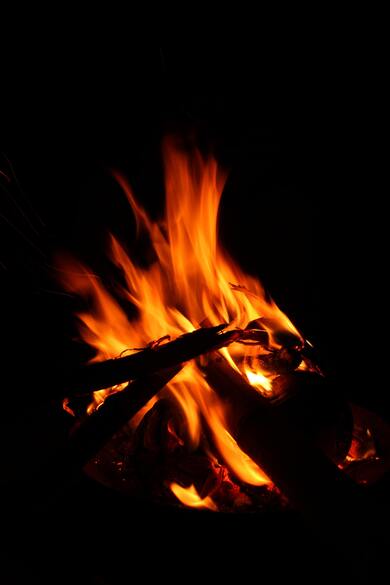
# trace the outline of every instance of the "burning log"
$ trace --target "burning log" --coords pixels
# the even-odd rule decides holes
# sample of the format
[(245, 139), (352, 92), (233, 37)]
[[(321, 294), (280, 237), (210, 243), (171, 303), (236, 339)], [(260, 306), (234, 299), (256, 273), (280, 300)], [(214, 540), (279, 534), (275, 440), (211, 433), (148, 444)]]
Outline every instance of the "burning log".
[(65, 381), (63, 394), (67, 396), (80, 396), (97, 390), (109, 388), (119, 384), (177, 366), (198, 356), (228, 345), (239, 338), (243, 334), (239, 331), (233, 331), (223, 332), (227, 325), (223, 324), (215, 327), (204, 328), (185, 334), (170, 342), (162, 344), (151, 344), (147, 348), (129, 356), (95, 363), (84, 366)]
[[(287, 386), (293, 382), (285, 378), (280, 391), (286, 392), (284, 398), (273, 403), (254, 390), (238, 372), (234, 371), (223, 357), (216, 353), (204, 368), (207, 381), (214, 390), (226, 403), (228, 428), (241, 449), (246, 453), (261, 467), (295, 507), (308, 512), (337, 508), (339, 510), (352, 500), (357, 490), (356, 485), (338, 469), (325, 453), (326, 445), (321, 445), (321, 431), (314, 439), (312, 430), (306, 426), (305, 416), (298, 415), (306, 398), (300, 398), (296, 403), (294, 398), (300, 394), (294, 391), (290, 397), (287, 396)], [(294, 385), (304, 387), (305, 395), (318, 392), (317, 375), (295, 372), (293, 378)]]
[[(83, 467), (105, 444), (119, 430), (154, 396), (182, 369), (180, 365), (148, 376), (130, 383), (127, 388), (106, 398), (104, 404), (84, 420), (75, 426), (62, 452), (56, 454), (55, 458), (46, 467), (43, 481), (46, 486), (57, 488), (68, 483), (72, 478), (78, 474)], [(42, 483), (42, 475), (39, 482)]]
[(318, 447), (336, 464), (340, 464), (345, 458), (348, 453), (352, 440), (353, 418), (350, 406), (339, 396), (329, 380), (312, 372), (297, 371), (279, 376), (273, 382), (273, 391), (286, 402), (285, 407), (289, 412), (292, 419), (296, 421), (307, 434), (308, 438)]

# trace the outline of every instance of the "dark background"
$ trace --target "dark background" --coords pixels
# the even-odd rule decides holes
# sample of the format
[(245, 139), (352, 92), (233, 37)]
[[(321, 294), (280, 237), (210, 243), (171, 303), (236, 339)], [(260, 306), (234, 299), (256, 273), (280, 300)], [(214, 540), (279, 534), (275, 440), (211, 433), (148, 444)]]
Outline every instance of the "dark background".
[[(163, 197), (161, 142), (166, 133), (176, 133), (216, 156), (230, 175), (222, 201), (221, 234), (224, 244), (246, 269), (259, 276), (279, 304), (322, 353), (328, 367), (361, 386), (353, 389), (360, 397), (382, 406), (386, 394), (383, 384), (371, 382), (382, 368), (373, 367), (380, 344), (376, 340), (386, 316), (386, 245), (387, 203), (384, 165), (387, 125), (382, 65), (376, 55), (345, 52), (285, 55), (279, 60), (262, 51), (208, 48), (201, 50), (155, 49), (130, 53), (125, 60), (81, 57), (77, 62), (65, 58), (54, 67), (39, 59), (25, 64), (18, 74), (19, 84), (9, 81), (9, 97), (2, 114), (11, 134), (3, 149), (14, 170), (3, 157), (0, 167), (12, 180), (2, 179), (0, 273), (6, 300), (1, 304), (7, 365), (25, 359), (41, 368), (42, 380), (65, 359), (62, 347), (70, 341), (65, 328), (71, 325), (66, 298), (52, 295), (54, 275), (52, 253), (59, 249), (69, 249), (99, 269), (108, 229), (115, 231), (132, 247), (132, 218), (109, 172), (114, 167), (127, 175), (137, 196), (155, 216), (161, 212)], [(16, 204), (28, 214), (32, 226), (21, 215)], [(11, 401), (19, 391), (3, 397)], [(40, 389), (42, 396), (51, 391)]]
[(2, 299), (0, 310), (2, 347), (1, 417), (5, 459), (22, 461), (26, 443), (59, 437), (66, 425), (58, 412), (54, 420), (50, 416), (56, 380), (64, 370), (85, 359), (86, 353), (74, 341), (73, 300), (58, 293), (52, 254), (60, 248), (74, 251), (97, 268), (103, 267), (104, 233), (108, 228), (127, 238), (131, 249), (132, 219), (108, 171), (115, 167), (127, 175), (139, 199), (156, 217), (162, 208), (163, 190), (160, 149), (163, 135), (174, 132), (216, 156), (229, 175), (221, 209), (221, 236), (225, 245), (247, 270), (259, 276), (283, 310), (316, 346), (324, 366), (339, 379), (342, 393), (389, 418), (386, 373), (386, 347), (378, 339), (387, 328), (387, 183), (384, 170), (387, 133), (383, 67), (377, 55), (351, 52), (285, 55), (279, 60), (261, 51), (228, 48), (192, 50), (178, 47), (135, 51), (119, 61), (101, 56), (80, 57), (76, 62), (60, 57), (54, 66), (41, 59), (32, 59), (17, 70), (18, 83), (6, 78), (2, 113), (9, 136), (2, 147), (1, 169), (11, 180), (0, 176), (0, 275)]

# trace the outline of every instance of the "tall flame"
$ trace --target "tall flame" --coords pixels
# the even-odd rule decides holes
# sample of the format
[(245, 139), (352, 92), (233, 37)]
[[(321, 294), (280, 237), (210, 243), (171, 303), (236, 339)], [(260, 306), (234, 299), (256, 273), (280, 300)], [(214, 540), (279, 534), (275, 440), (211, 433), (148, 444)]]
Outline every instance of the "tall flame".
[[(262, 327), (267, 331), (271, 345), (278, 347), (276, 332), (287, 331), (300, 339), (300, 335), (286, 315), (265, 294), (263, 287), (257, 279), (244, 273), (220, 246), (217, 239), (218, 210), (225, 179), (213, 158), (205, 160), (197, 150), (191, 157), (177, 149), (171, 141), (167, 141), (164, 148), (165, 164), (166, 210), (164, 221), (152, 221), (143, 207), (137, 202), (129, 185), (124, 177), (116, 172), (115, 177), (121, 186), (135, 215), (137, 233), (147, 233), (156, 259), (147, 268), (138, 266), (129, 256), (119, 241), (111, 234), (109, 240), (109, 257), (123, 275), (125, 284), (119, 292), (138, 309), (137, 317), (130, 319), (115, 299), (104, 287), (101, 280), (84, 267), (72, 260), (61, 260), (65, 287), (70, 291), (90, 301), (91, 310), (79, 314), (81, 338), (96, 349), (95, 361), (111, 358), (130, 348), (139, 348), (154, 340), (166, 335), (174, 337), (198, 328), (205, 319), (212, 325), (228, 322), (235, 327), (245, 328), (249, 322), (260, 318)], [(196, 363), (190, 361), (167, 387), (175, 398), (186, 418), (189, 444), (195, 449), (200, 441), (203, 426), (206, 421), (221, 457), (233, 473), (243, 481), (253, 485), (267, 484), (269, 480), (259, 467), (240, 449), (226, 429), (223, 407), (218, 398), (208, 385)], [(246, 368), (244, 376), (256, 387), (264, 390), (265, 394), (272, 392), (272, 381), (267, 373), (258, 368), (254, 373)], [(235, 370), (237, 354), (250, 353), (251, 348), (233, 346), (221, 351)], [(95, 407), (110, 392), (120, 390), (116, 388), (95, 393)]]

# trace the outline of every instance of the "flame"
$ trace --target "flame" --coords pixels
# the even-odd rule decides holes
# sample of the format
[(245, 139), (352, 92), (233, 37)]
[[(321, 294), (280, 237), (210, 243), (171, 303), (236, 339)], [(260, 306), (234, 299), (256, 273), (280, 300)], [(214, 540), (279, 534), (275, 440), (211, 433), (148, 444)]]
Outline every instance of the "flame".
[[(166, 212), (163, 221), (152, 221), (145, 210), (136, 200), (126, 179), (120, 173), (115, 175), (134, 213), (137, 234), (147, 234), (155, 260), (147, 267), (139, 267), (129, 256), (122, 245), (113, 235), (109, 235), (109, 257), (122, 275), (124, 284), (117, 287), (121, 297), (137, 309), (137, 316), (130, 318), (99, 277), (86, 267), (70, 258), (61, 258), (62, 281), (66, 289), (88, 301), (89, 309), (78, 314), (81, 338), (96, 350), (95, 361), (112, 358), (130, 349), (145, 347), (151, 341), (167, 335), (175, 337), (198, 328), (206, 318), (212, 326), (226, 321), (233, 327), (246, 328), (249, 322), (258, 320), (260, 329), (268, 333), (268, 345), (273, 348), (279, 348), (278, 335), (282, 331), (293, 335), (302, 343), (302, 337), (288, 318), (266, 294), (260, 282), (254, 277), (244, 273), (217, 242), (218, 211), (225, 178), (212, 158), (205, 160), (197, 150), (191, 157), (181, 152), (170, 139), (164, 144), (165, 164)], [(174, 396), (187, 421), (187, 442), (194, 450), (199, 444), (204, 423), (209, 427), (219, 454), (231, 471), (243, 481), (257, 486), (271, 482), (255, 463), (241, 450), (227, 431), (223, 407), (216, 395), (208, 385), (194, 360), (187, 364), (168, 385), (168, 391)], [(270, 375), (258, 368), (241, 370), (246, 357), (256, 351), (253, 347), (235, 344), (220, 351), (232, 367), (239, 371), (259, 391), (267, 395), (272, 392)], [(172, 488), (177, 497), (189, 505), (205, 504), (191, 487), (187, 489), (177, 486)], [(91, 412), (111, 392), (119, 391), (121, 387), (95, 392)], [(137, 425), (142, 417), (142, 413), (132, 420)]]
[(170, 485), (170, 488), (174, 494), (180, 501), (187, 506), (192, 507), (200, 508), (209, 509), (213, 511), (218, 511), (217, 507), (210, 496), (206, 496), (205, 498), (201, 498), (198, 493), (194, 485), (192, 485), (187, 488), (183, 487), (173, 481)]
[(245, 373), (247, 377), (250, 384), (259, 389), (262, 394), (267, 393), (272, 393), (272, 385), (271, 380), (262, 373), (260, 371), (256, 372), (251, 371), (249, 368), (245, 368)]

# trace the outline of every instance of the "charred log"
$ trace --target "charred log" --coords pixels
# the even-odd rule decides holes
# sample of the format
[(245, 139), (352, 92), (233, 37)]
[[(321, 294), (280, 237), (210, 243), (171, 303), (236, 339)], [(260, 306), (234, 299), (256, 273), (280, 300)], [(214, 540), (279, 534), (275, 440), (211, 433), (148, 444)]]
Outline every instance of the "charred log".
[(63, 396), (74, 396), (88, 394), (94, 391), (107, 388), (163, 370), (177, 366), (200, 355), (228, 345), (239, 338), (242, 334), (238, 331), (223, 332), (227, 325), (223, 324), (215, 327), (203, 328), (181, 336), (173, 341), (159, 345), (152, 345), (132, 355), (86, 365), (66, 379), (62, 390)]
[(260, 355), (258, 358), (259, 363), (263, 370), (265, 370), (273, 374), (285, 374), (294, 371), (300, 364), (302, 360), (302, 356), (300, 351), (294, 348), (288, 348), (284, 347), (265, 355)]
[(290, 415), (305, 432), (310, 440), (317, 446), (336, 464), (342, 463), (348, 453), (352, 441), (353, 417), (350, 407), (327, 378), (308, 372), (297, 371), (279, 376), (273, 381), (273, 388), (276, 394), (284, 397), (286, 409)]
[(253, 339), (257, 339), (264, 347), (271, 347), (269, 336), (267, 330), (272, 330), (272, 335), (274, 342), (285, 348), (302, 350), (303, 344), (303, 339), (296, 334), (287, 330), (278, 328), (278, 322), (274, 319), (261, 317), (248, 323), (246, 329), (248, 332), (252, 332)]
[[(205, 367), (205, 374), (208, 382), (226, 404), (229, 429), (239, 445), (268, 475), (277, 486), (287, 497), (292, 505), (305, 511), (324, 510), (328, 507), (340, 507), (354, 495), (357, 489), (351, 480), (342, 473), (331, 459), (334, 449), (322, 442), (321, 424), (315, 422), (311, 427), (307, 422), (311, 415), (307, 412), (300, 413), (309, 394), (318, 392), (318, 377), (312, 374), (294, 373), (292, 381), (285, 377), (279, 389), (284, 398), (273, 403), (259, 394), (239, 374), (233, 370), (222, 356), (215, 355)], [(287, 387), (290, 383), (296, 385), (295, 391), (288, 398)], [(310, 407), (306, 408), (314, 417), (318, 416), (319, 404), (316, 412)], [(297, 390), (298, 385), (304, 387), (301, 396)], [(323, 387), (322, 400), (326, 394)]]
[(84, 466), (107, 442), (119, 430), (154, 396), (180, 371), (181, 365), (143, 378), (130, 383), (126, 389), (108, 397), (100, 408), (77, 425), (73, 430), (66, 445), (39, 474), (39, 483), (44, 483), (51, 493), (55, 493), (60, 488), (78, 475)]

